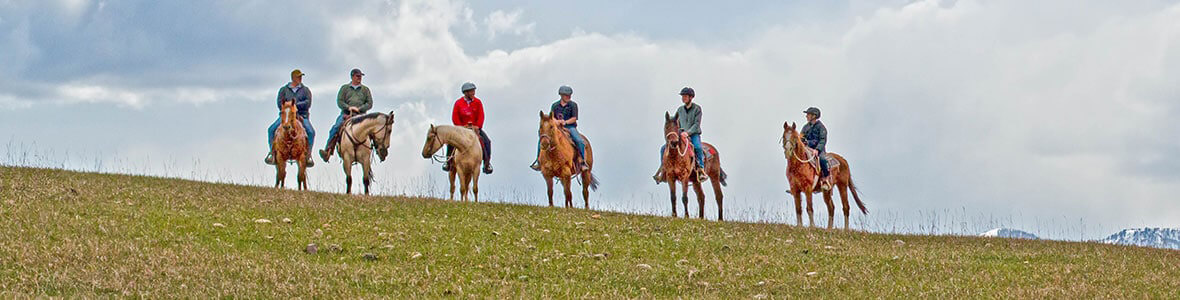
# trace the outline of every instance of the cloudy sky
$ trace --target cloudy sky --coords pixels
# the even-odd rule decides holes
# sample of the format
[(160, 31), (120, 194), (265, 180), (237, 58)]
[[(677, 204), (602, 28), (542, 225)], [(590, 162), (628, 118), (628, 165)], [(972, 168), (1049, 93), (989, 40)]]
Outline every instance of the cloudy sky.
[[(266, 151), (265, 128), (276, 118), (275, 93), (293, 68), (301, 68), (314, 97), (312, 116), (320, 147), (337, 112), (333, 96), (354, 66), (363, 69), (376, 101), (373, 110), (397, 112), (391, 158), (376, 168), (376, 190), (383, 194), (442, 194), (445, 175), (419, 154), (428, 125), (446, 123), (461, 82), (474, 81), (486, 108), (497, 173), (480, 179), (485, 200), (544, 204), (543, 181), (526, 167), (534, 159), (538, 110), (547, 109), (561, 84), (571, 85), (581, 109), (580, 128), (594, 144), (602, 188), (591, 196), (594, 208), (667, 215), (667, 188), (651, 182), (661, 138), (662, 115), (679, 105), (678, 88), (694, 86), (704, 112), (704, 139), (718, 146), (730, 178), (726, 206), (729, 217), (750, 221), (793, 222), (793, 206), (785, 192), (785, 160), (778, 142), (784, 121), (803, 122), (802, 109), (820, 106), (830, 133), (828, 149), (846, 156), (872, 214), (854, 220), (862, 228), (880, 231), (975, 233), (996, 225), (1013, 226), (1054, 238), (1094, 239), (1127, 227), (1180, 227), (1180, 117), (1180, 72), (1180, 4), (1169, 1), (744, 1), (739, 5), (721, 6), (675, 1), (357, 1), (346, 4), (320, 1), (0, 1), (0, 162), (268, 185), (274, 169), (261, 163)], [(338, 192), (344, 188), (338, 160), (311, 168), (312, 189)]]

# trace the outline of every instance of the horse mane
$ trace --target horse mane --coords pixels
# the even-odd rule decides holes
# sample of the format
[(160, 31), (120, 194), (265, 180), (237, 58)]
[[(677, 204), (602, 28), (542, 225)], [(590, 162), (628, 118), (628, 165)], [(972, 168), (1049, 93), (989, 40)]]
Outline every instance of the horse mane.
[(384, 113), (376, 112), (371, 112), (373, 113), (369, 113), (357, 116), (354, 116), (349, 119), (349, 123), (352, 124), (356, 124), (370, 119), (374, 119), (378, 117), (386, 115)]
[(448, 125), (434, 125), (435, 131), (439, 138), (445, 142), (448, 140), (454, 140), (463, 144), (460, 145), (451, 145), (454, 146), (470, 146), (478, 148), (479, 146), (479, 139), (477, 134), (473, 131), (464, 127)]

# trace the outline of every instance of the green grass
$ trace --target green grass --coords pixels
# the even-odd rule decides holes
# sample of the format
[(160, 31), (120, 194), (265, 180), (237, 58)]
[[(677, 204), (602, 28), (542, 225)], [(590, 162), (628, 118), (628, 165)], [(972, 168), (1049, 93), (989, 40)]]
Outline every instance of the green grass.
[[(124, 296), (205, 298), (226, 296), (263, 297), (309, 296), (314, 297), (378, 296), (428, 298), (444, 297), (615, 298), (790, 298), (794, 297), (923, 298), (1180, 298), (1180, 251), (1081, 243), (940, 236), (892, 235), (796, 228), (784, 225), (732, 223), (500, 204), (462, 204), (433, 199), (350, 196), (144, 177), (80, 173), (55, 170), (0, 167), (0, 298), (36, 295), (81, 297)], [(320, 245), (317, 254), (303, 253), (308, 242)], [(364, 252), (378, 255), (375, 262), (362, 258)], [(273, 223), (255, 223), (264, 217)]]

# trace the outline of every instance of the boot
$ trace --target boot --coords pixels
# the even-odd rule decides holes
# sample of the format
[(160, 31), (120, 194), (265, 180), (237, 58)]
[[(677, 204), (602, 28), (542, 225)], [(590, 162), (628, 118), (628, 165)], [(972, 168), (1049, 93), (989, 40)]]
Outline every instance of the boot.
[(530, 166), (531, 169), (535, 171), (541, 171), (541, 168), (539, 164), (539, 161), (535, 160)]
[(830, 176), (827, 176), (820, 180), (820, 187), (822, 191), (827, 191), (831, 190), (831, 180)]
[(706, 182), (708, 179), (703, 169), (698, 167), (695, 172), (697, 177), (698, 182)]
[(452, 161), (448, 160), (447, 161), (443, 163), (442, 170), (445, 172), (450, 172), (451, 170), (451, 162)]
[(265, 157), (264, 162), (269, 165), (275, 165), (274, 157), (273, 152), (271, 153), (267, 153), (269, 154)]
[(314, 162), (314, 158), (309, 155), (306, 160), (306, 167), (309, 168), (313, 167), (315, 163)]
[(327, 149), (321, 149), (319, 152), (320, 157), (322, 158), (325, 163), (329, 161), (329, 159), (331, 156), (331, 151), (333, 151), (329, 148)]
[(491, 165), (490, 162), (485, 161), (483, 171), (483, 173), (488, 174), (492, 174), (493, 170)]
[(656, 171), (658, 172), (652, 177), (657, 185), (663, 182), (664, 182), (664, 177), (662, 168)]

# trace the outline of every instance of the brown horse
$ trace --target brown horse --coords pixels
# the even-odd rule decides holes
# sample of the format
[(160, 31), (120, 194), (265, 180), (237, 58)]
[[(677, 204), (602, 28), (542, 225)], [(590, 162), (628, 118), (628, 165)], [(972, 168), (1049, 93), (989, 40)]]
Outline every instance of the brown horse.
[(450, 182), (450, 200), (454, 200), (457, 176), (461, 185), (460, 188), (461, 198), (465, 203), (468, 199), (467, 193), (470, 187), (474, 201), (478, 203), (478, 183), (480, 172), (480, 165), (483, 160), (482, 150), (478, 135), (473, 129), (464, 127), (445, 125), (432, 125), (428, 131), (422, 153), (423, 158), (430, 158), (445, 145), (450, 145), (454, 150), (452, 158), (444, 158), (444, 161), (448, 159), (452, 161), (451, 169), (448, 173)]
[[(662, 181), (669, 185), (673, 216), (677, 217), (676, 198), (676, 181), (680, 182), (683, 189), (682, 201), (684, 205), (684, 214), (686, 218), (690, 217), (688, 210), (688, 187), (690, 182), (697, 196), (699, 208), (698, 217), (704, 219), (704, 194), (699, 181), (693, 170), (695, 165), (695, 153), (690, 142), (679, 134), (678, 116), (672, 117), (666, 112), (664, 130), (666, 143), (662, 159), (661, 171), (664, 177)], [(712, 144), (702, 143), (702, 150), (712, 156), (705, 159), (705, 172), (712, 184), (718, 208), (718, 220), (723, 220), (723, 193), (720, 187), (727, 185), (725, 181), (726, 176), (720, 165), (719, 152)]]
[(285, 187), (286, 163), (293, 160), (299, 167), (297, 179), (298, 190), (307, 190), (306, 172), (309, 149), (306, 132), (298, 118), (296, 105), (294, 100), (284, 100), (282, 105), (280, 126), (276, 130), (272, 148), (276, 171), (276, 188)]
[(585, 144), (585, 155), (584, 160), (589, 169), (583, 172), (580, 167), (576, 167), (576, 150), (568, 131), (563, 128), (551, 115), (540, 112), (540, 123), (538, 131), (541, 150), (537, 159), (541, 167), (541, 172), (546, 182), (549, 207), (553, 207), (553, 184), (554, 178), (559, 179), (564, 188), (565, 202), (566, 207), (572, 207), (571, 179), (576, 175), (580, 178), (585, 209), (589, 209), (588, 202), (590, 189), (597, 190), (598, 182), (591, 172), (593, 165), (593, 154), (590, 142), (585, 136), (581, 136)]
[[(795, 202), (798, 226), (802, 226), (802, 203), (801, 194), (806, 195), (807, 205), (807, 212), (810, 226), (814, 227), (812, 200), (813, 194), (822, 192), (824, 200), (829, 212), (829, 222), (827, 228), (832, 229), (835, 210), (831, 190), (822, 191), (816, 187), (819, 179), (818, 158), (817, 151), (809, 148), (803, 143), (801, 134), (797, 132), (795, 123), (785, 123), (782, 140), (784, 151), (788, 164), (786, 173), (790, 186), (789, 193), (793, 195)], [(862, 212), (867, 215), (867, 210), (864, 204), (858, 196), (858, 190), (853, 182), (847, 160), (837, 153), (826, 153), (829, 163), (830, 174), (842, 200), (844, 219), (844, 228), (849, 229), (849, 204), (847, 191), (851, 191), (857, 205)]]
[(339, 139), (339, 145), (336, 149), (341, 158), (346, 178), (346, 193), (351, 193), (352, 178), (351, 170), (354, 163), (360, 163), (363, 172), (362, 177), (365, 195), (369, 194), (372, 180), (371, 155), (375, 151), (379, 160), (384, 161), (388, 153), (389, 141), (394, 121), (394, 115), (392, 111), (387, 115), (383, 113), (370, 113), (349, 118), (341, 128), (338, 134), (343, 137)]

